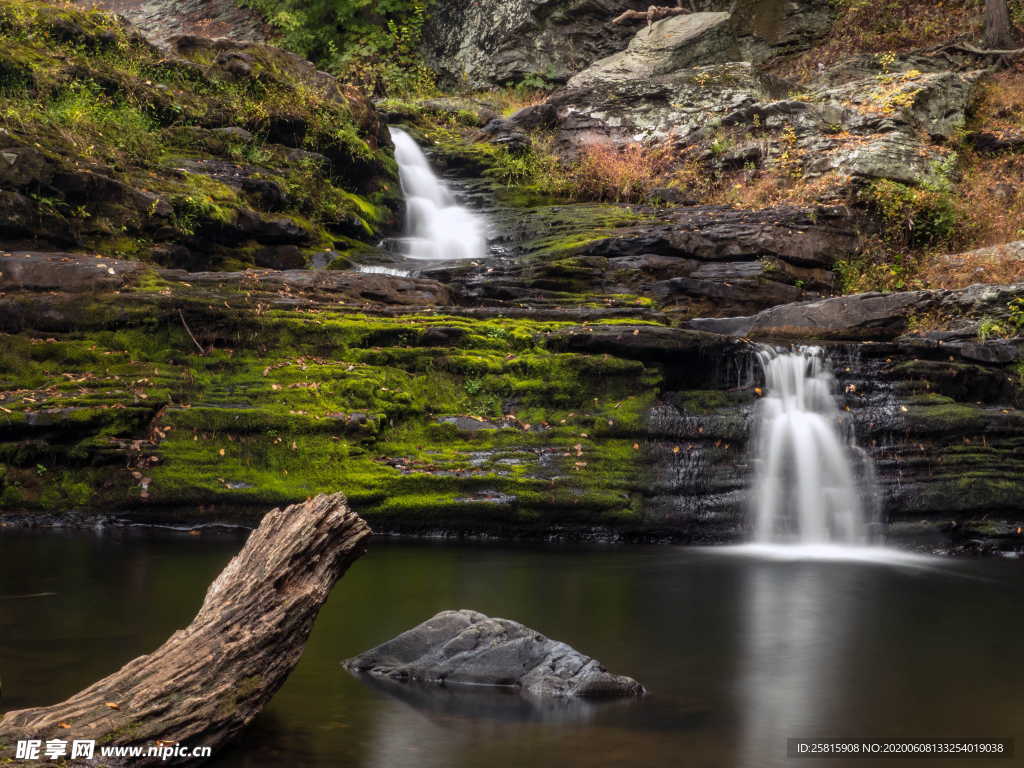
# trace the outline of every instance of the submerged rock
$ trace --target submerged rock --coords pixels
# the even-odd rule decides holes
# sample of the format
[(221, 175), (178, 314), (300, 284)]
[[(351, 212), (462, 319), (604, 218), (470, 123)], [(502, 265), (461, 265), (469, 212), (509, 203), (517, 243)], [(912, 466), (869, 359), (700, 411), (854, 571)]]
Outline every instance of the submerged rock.
[(537, 696), (623, 697), (641, 695), (645, 688), (631, 678), (610, 673), (595, 660), (560, 642), (555, 641), (515, 621), (490, 617), (472, 610), (453, 610), (443, 612), (381, 645), (344, 662), (347, 670), (387, 678), (445, 685), (454, 684), (519, 688), (522, 693)]

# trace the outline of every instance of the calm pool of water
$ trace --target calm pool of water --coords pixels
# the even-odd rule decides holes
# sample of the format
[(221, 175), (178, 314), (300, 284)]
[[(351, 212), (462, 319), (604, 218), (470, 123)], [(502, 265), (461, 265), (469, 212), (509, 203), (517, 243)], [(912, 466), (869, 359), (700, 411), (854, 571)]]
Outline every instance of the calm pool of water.
[[(1024, 669), (1020, 656), (1024, 624), (1024, 563), (1000, 561), (935, 561), (893, 565), (864, 562), (800, 561), (672, 547), (582, 549), (388, 542), (379, 539), (339, 584), (315, 627), (302, 661), (285, 686), (234, 747), (220, 753), (215, 764), (223, 768), (267, 768), (274, 766), (389, 768), (684, 766), (814, 766), (814, 760), (786, 761), (786, 738), (1015, 738), (1024, 750)], [(58, 701), (152, 648), (192, 618), (210, 581), (241, 545), (242, 537), (145, 531), (35, 532), (0, 532), (0, 711)], [(595, 656), (612, 670), (634, 676), (651, 690), (644, 700), (595, 705), (584, 703), (535, 705), (508, 694), (370, 687), (342, 671), (338, 661), (379, 643), (446, 608), (464, 608), (516, 619)], [(948, 761), (959, 766), (1008, 764), (977, 759)]]

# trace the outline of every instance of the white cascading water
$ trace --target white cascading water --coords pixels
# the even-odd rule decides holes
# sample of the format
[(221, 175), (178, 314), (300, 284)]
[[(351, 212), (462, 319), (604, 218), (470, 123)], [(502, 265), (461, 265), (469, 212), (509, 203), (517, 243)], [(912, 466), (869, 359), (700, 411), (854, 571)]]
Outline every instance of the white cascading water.
[(867, 526), (864, 503), (854, 467), (852, 450), (840, 429), (840, 412), (833, 394), (835, 380), (820, 349), (814, 347), (785, 352), (762, 346), (757, 354), (765, 376), (765, 390), (758, 406), (755, 442), (757, 464), (753, 492), (753, 508), (756, 543), (859, 545), (865, 543)]
[(396, 149), (395, 155), (407, 209), (405, 248), (407, 257), (419, 260), (450, 260), (479, 259), (485, 256), (487, 251), (486, 226), (479, 215), (458, 204), (450, 191), (431, 169), (427, 159), (418, 145), (405, 131), (392, 127), (389, 132)]

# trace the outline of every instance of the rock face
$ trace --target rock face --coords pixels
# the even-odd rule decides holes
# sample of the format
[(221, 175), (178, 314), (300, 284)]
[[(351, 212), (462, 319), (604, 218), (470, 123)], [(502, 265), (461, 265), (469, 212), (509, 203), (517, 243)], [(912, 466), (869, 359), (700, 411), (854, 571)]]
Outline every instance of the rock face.
[[(623, 50), (640, 24), (612, 24), (610, 20), (626, 10), (645, 10), (650, 3), (645, 0), (512, 0), (483, 0), (471, 3), (443, 0), (434, 4), (424, 34), (427, 53), (437, 71), (447, 80), (479, 88), (517, 82), (529, 75), (539, 76), (559, 84), (595, 61)], [(697, 0), (692, 5), (703, 21), (681, 21), (672, 27), (694, 29), (712, 18), (718, 31), (701, 39), (701, 50), (715, 61), (736, 60), (762, 62), (773, 55), (801, 50), (829, 30), (833, 10), (828, 0)], [(664, 51), (673, 46), (662, 41), (654, 46)], [(722, 58), (726, 49), (730, 58)]]
[(624, 47), (636, 29), (609, 24), (610, 20), (623, 10), (647, 8), (646, 0), (486, 0), (470, 3), (459, 0), (443, 0), (433, 5), (424, 34), (424, 45), (429, 58), (443, 78), (455, 83), (478, 87), (515, 83), (532, 74), (554, 82), (562, 82), (594, 60)]
[(776, 207), (753, 211), (720, 206), (680, 205), (655, 209), (621, 206), (587, 206), (578, 204), (491, 211), (490, 219), (508, 232), (505, 246), (514, 257), (480, 267), (426, 274), (452, 284), (460, 303), (493, 305), (566, 303), (598, 297), (634, 295), (651, 302), (661, 311), (684, 317), (745, 315), (776, 305), (827, 295), (836, 283), (832, 268), (836, 261), (856, 252), (860, 239), (857, 220), (847, 206)]
[(570, 159), (591, 144), (621, 144), (638, 141), (671, 141), (680, 146), (712, 146), (707, 158), (711, 166), (773, 168), (808, 179), (829, 173), (869, 179), (886, 178), (918, 185), (939, 176), (947, 152), (941, 145), (962, 129), (982, 71), (947, 71), (948, 62), (918, 58), (897, 62), (885, 70), (868, 60), (827, 71), (799, 93), (785, 83), (762, 75), (750, 62), (728, 61), (730, 49), (715, 42), (729, 27), (713, 13), (665, 19), (638, 34), (628, 50), (598, 62), (569, 81), (568, 87), (550, 96), (560, 152)]
[(416, 627), (377, 647), (344, 662), (349, 671), (399, 680), (442, 685), (462, 685), (516, 687), (524, 694), (537, 697), (625, 697), (643, 695), (644, 688), (632, 678), (609, 673), (595, 660), (580, 653), (564, 643), (554, 641), (514, 621), (488, 617), (474, 610), (442, 611)]
[(213, 37), (221, 37), (265, 43), (269, 36), (263, 19), (256, 13), (229, 0), (75, 0), (84, 6), (101, 8), (122, 15), (158, 45), (175, 34), (196, 34)]

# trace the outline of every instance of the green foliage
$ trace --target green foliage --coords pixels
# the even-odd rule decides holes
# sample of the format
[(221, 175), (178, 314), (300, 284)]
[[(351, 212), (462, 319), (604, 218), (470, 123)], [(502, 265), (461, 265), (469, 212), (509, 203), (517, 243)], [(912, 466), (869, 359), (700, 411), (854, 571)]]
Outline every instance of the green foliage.
[[(0, 118), (10, 146), (36, 148), (48, 167), (80, 174), (101, 166), (105, 187), (95, 194), (82, 195), (79, 184), (35, 185), (24, 193), (48, 228), (69, 230), (79, 247), (133, 259), (152, 259), (153, 244), (171, 230), (184, 237), (224, 230), (244, 209), (286, 215), (311, 234), (308, 248), (327, 249), (346, 238), (375, 240), (398, 204), (390, 149), (377, 146), (377, 124), (363, 96), (355, 88), (326, 89), (301, 61), (275, 47), (253, 44), (244, 48), (253, 70), (239, 79), (216, 67), (209, 53), (200, 50), (169, 60), (138, 38), (130, 38), (114, 16), (46, 0), (0, 0)], [(225, 159), (254, 166), (248, 173), (280, 188), (282, 201), (272, 202), (260, 192), (225, 185), (216, 171)], [(205, 237), (207, 267), (247, 266), (255, 252), (254, 241), (230, 247)], [(292, 147), (326, 157), (329, 165), (297, 160)], [(213, 131), (227, 126), (244, 128), (254, 136), (249, 140)], [(277, 125), (297, 127), (276, 132)]]
[(956, 153), (951, 153), (945, 160), (936, 163), (928, 180), (918, 188), (887, 179), (879, 179), (870, 184), (862, 198), (872, 210), (880, 216), (883, 224), (883, 236), (890, 246), (913, 248), (936, 246), (950, 240), (956, 232), (961, 217), (954, 194), (955, 187), (951, 177), (957, 161)]
[(429, 0), (242, 0), (246, 4), (261, 12), (280, 34), (282, 44), (351, 81), (356, 81), (375, 94), (397, 96), (435, 91), (433, 74), (420, 58), (419, 48)]
[(1008, 315), (1004, 318), (998, 319), (990, 316), (983, 319), (979, 325), (978, 332), (979, 340), (986, 341), (992, 338), (1009, 338), (1024, 335), (1024, 299), (1016, 298), (1007, 304)]
[(866, 253), (850, 258), (837, 261), (833, 268), (838, 278), (839, 288), (842, 293), (856, 293), (872, 291), (888, 292), (905, 290), (918, 287), (914, 282), (918, 273), (919, 260), (916, 256), (900, 252), (893, 253), (883, 249), (882, 253)]

